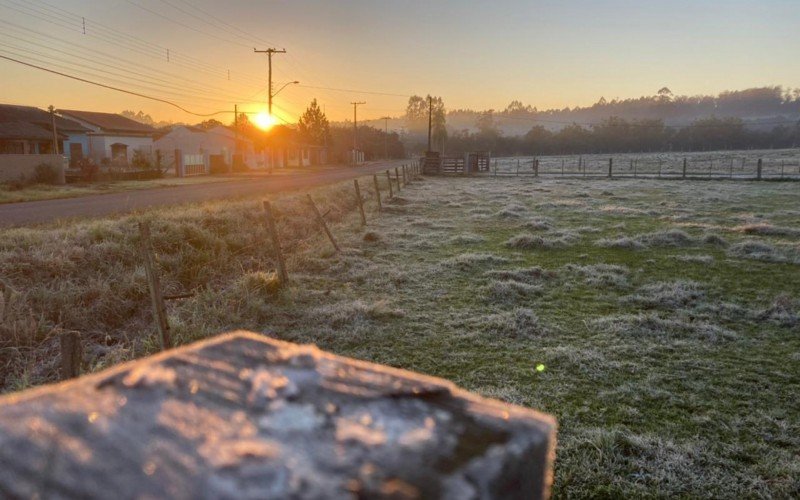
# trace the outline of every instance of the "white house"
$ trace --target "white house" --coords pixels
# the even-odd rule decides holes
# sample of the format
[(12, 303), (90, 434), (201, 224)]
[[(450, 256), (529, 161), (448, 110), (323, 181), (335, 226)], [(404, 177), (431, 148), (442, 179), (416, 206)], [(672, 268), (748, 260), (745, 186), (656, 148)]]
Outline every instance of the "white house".
[(241, 155), (242, 162), (249, 167), (254, 168), (263, 160), (254, 152), (253, 142), (241, 136), (237, 137), (236, 132), (225, 126), (219, 126), (206, 130), (197, 127), (181, 125), (174, 127), (165, 133), (157, 134), (154, 143), (154, 149), (159, 152), (168, 164), (174, 162), (174, 152), (179, 149), (183, 155), (202, 155), (210, 165), (232, 166), (234, 161), (234, 155)]
[(130, 163), (135, 151), (139, 151), (149, 159), (152, 159), (153, 151), (153, 140), (154, 128), (117, 114), (72, 110), (57, 110), (60, 115), (76, 122), (90, 130), (86, 135), (88, 150), (85, 154), (99, 163), (107, 159), (113, 164), (120, 165), (126, 165)]

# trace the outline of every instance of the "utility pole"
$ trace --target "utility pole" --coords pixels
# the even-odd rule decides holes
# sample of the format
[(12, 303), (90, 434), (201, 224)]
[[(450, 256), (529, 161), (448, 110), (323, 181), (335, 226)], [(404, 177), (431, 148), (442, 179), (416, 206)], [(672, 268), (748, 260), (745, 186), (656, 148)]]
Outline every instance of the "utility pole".
[(50, 105), (48, 109), (50, 113), (51, 117), (52, 130), (53, 136), (53, 151), (55, 155), (59, 154), (59, 148), (58, 141), (56, 124), (54, 111), (54, 106)]
[(265, 50), (258, 50), (254, 48), (254, 53), (263, 53), (267, 54), (268, 58), (268, 76), (269, 80), (268, 87), (268, 112), (271, 118), (272, 116), (272, 102), (273, 98), (272, 67), (272, 55), (278, 53), (286, 53), (285, 49), (280, 50), (273, 48), (269, 48)]
[(431, 140), (432, 118), (432, 96), (428, 95), (429, 105), (429, 112), (428, 135), (428, 147), (427, 149), (430, 153), (431, 149)]
[(235, 136), (234, 151), (232, 159), (231, 158), (230, 172), (232, 172), (236, 159), (239, 152), (239, 137), (238, 130), (239, 132), (238, 119), (238, 106), (236, 103), (234, 106), (234, 132)]
[(357, 109), (358, 105), (363, 105), (367, 102), (350, 102), (354, 107), (354, 130), (353, 145), (354, 155), (357, 150)]
[(385, 123), (384, 149), (384, 159), (388, 161), (388, 120), (392, 118), (388, 116), (385, 116), (381, 118), (384, 119)]

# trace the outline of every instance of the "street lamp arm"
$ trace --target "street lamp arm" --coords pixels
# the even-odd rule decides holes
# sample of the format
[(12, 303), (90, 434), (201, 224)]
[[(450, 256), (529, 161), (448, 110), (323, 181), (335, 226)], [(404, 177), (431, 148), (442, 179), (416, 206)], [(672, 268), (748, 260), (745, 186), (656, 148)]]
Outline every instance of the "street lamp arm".
[(288, 82), (281, 87), (275, 92), (271, 95), (271, 97), (275, 97), (276, 96), (285, 88), (289, 85), (294, 84), (298, 84), (301, 82), (297, 81), (291, 81), (293, 82)]

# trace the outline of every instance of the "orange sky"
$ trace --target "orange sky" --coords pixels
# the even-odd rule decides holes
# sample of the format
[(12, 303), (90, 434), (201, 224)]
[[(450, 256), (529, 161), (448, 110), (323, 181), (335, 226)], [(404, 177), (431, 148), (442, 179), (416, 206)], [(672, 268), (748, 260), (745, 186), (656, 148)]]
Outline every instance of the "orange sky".
[[(266, 56), (253, 53), (253, 48), (285, 47), (289, 53), (274, 56), (275, 86), (298, 79), (303, 86), (290, 85), (275, 98), (276, 115), (292, 123), (313, 97), (318, 99), (332, 120), (352, 118), (352, 101), (367, 101), (359, 110), (359, 119), (402, 114), (409, 94), (441, 94), (448, 108), (499, 109), (515, 98), (540, 109), (591, 104), (601, 96), (608, 98), (652, 95), (665, 84), (677, 94), (696, 94), (774, 84), (800, 86), (800, 65), (795, 63), (800, 12), (794, 0), (755, 0), (647, 2), (643, 1), (430, 1), (378, 2), (369, 0), (315, 1), (105, 0), (0, 0), (0, 55), (172, 101), (198, 114), (229, 111), (216, 117), (229, 122), (234, 103), (246, 111), (266, 109)], [(194, 122), (204, 119), (157, 102), (91, 86), (0, 59), (0, 102), (117, 112), (124, 109), (141, 110), (157, 119)]]

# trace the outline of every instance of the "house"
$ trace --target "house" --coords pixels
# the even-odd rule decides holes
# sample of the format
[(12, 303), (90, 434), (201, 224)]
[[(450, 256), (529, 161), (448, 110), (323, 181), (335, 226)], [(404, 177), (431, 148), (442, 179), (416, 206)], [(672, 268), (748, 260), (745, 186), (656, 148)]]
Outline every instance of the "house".
[(183, 125), (179, 125), (155, 134), (154, 149), (159, 152), (167, 164), (174, 163), (174, 155), (176, 150), (180, 150), (182, 155), (203, 155), (208, 163), (222, 170), (226, 170), (234, 165), (234, 155), (240, 156), (242, 163), (254, 169), (262, 160), (254, 151), (253, 142), (241, 136), (237, 137), (235, 131), (225, 126), (219, 126), (209, 129)]
[(137, 151), (151, 159), (153, 155), (153, 136), (155, 129), (151, 126), (134, 121), (118, 114), (72, 110), (57, 110), (62, 117), (75, 121), (90, 131), (86, 134), (88, 150), (83, 153), (98, 163), (108, 162), (113, 165), (128, 165)]
[(269, 165), (274, 168), (299, 167), (306, 167), (323, 165), (328, 162), (327, 153), (327, 147), (308, 144), (299, 141), (299, 135), (296, 130), (283, 126), (275, 126), (270, 132), (267, 144), (267, 154), (269, 158)]
[(0, 105), (0, 154), (56, 154), (53, 144), (53, 118), (55, 119), (56, 133), (58, 144), (58, 152), (70, 158), (70, 151), (74, 148), (73, 144), (82, 144), (88, 141), (86, 134), (90, 131), (78, 123), (59, 116), (54, 117), (47, 111), (35, 107), (14, 105)]

